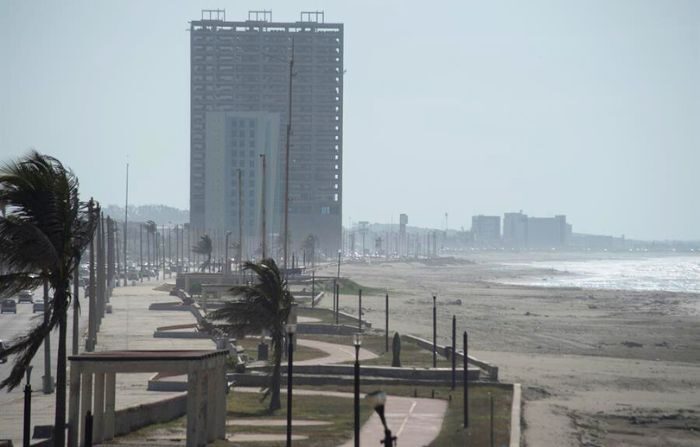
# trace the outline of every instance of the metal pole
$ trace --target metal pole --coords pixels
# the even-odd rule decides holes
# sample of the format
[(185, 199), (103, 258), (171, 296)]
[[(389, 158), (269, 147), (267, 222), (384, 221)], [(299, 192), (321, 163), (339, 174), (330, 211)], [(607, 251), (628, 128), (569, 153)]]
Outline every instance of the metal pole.
[(93, 430), (93, 416), (91, 412), (92, 411), (88, 411), (85, 418), (85, 437), (83, 447), (92, 447), (93, 443), (93, 438), (92, 434)]
[[(31, 430), (31, 394), (32, 390), (30, 382), (30, 378), (32, 367), (33, 366), (29, 366), (26, 371), (26, 384), (24, 390), (24, 402), (23, 435), (23, 447), (29, 447), (30, 445), (31, 438), (30, 434)], [(45, 303), (45, 313), (47, 312)]]
[(232, 232), (228, 231), (227, 230), (225, 237), (225, 258), (224, 273), (228, 275), (230, 268), (230, 261), (228, 253), (229, 243), (229, 238)]
[(358, 330), (361, 334), (362, 330), (362, 291), (360, 288), (358, 291)]
[[(96, 335), (97, 329), (96, 327), (97, 323), (96, 298), (95, 293), (96, 273), (95, 268), (96, 264), (95, 255), (95, 237), (90, 241), (89, 252), (89, 286), (88, 293), (89, 301), (88, 308), (88, 337), (86, 345), (86, 351), (90, 352), (94, 351), (97, 336)], [(91, 217), (93, 208), (92, 201), (89, 202), (89, 212)]]
[[(241, 266), (243, 250), (243, 203), (242, 180), (242, 170), (238, 168), (238, 234), (239, 244), (237, 256), (237, 260), (238, 270), (240, 270)], [(263, 211), (263, 221), (265, 220), (264, 201), (262, 207)], [(264, 188), (264, 171), (263, 173), (263, 190)], [(265, 228), (264, 222), (263, 224), (263, 232), (265, 231), (264, 226)], [(264, 247), (263, 249), (263, 259), (264, 257)]]
[(290, 144), (292, 121), (292, 88), (294, 57), (294, 37), (292, 37), (292, 43), (291, 56), (289, 64), (289, 80), (288, 103), (288, 122), (286, 131), (285, 170), (284, 224), (284, 232), (283, 237), (284, 249), (283, 247), (285, 276), (287, 276), (288, 250), (288, 226), (289, 204), (289, 176)]
[(436, 314), (436, 297), (434, 294), (433, 299), (433, 368), (436, 368), (437, 364), (437, 352), (436, 335), (437, 331)]
[(292, 396), (293, 356), (293, 338), (294, 334), (288, 331), (288, 356), (287, 379), (287, 434), (286, 443), (287, 447), (292, 447)]
[(389, 297), (388, 293), (386, 293), (385, 298), (385, 352), (389, 352)]
[(464, 428), (468, 428), (469, 417), (468, 406), (468, 363), (468, 336), (467, 331), (464, 331), (463, 336), (463, 379), (463, 414), (464, 420), (463, 422)]
[(490, 402), (490, 447), (494, 447), (494, 404), (493, 397), (492, 393), (488, 393)]
[(359, 352), (360, 346), (355, 344), (355, 352), (354, 377), (354, 447), (360, 447), (360, 410), (359, 406), (360, 382), (360, 375)]
[[(79, 344), (79, 306), (78, 299), (79, 301), (80, 261), (80, 257), (79, 255), (75, 258), (73, 277), (73, 316), (72, 339), (72, 355), (78, 355), (79, 349), (78, 342)], [(44, 311), (47, 312), (47, 304), (45, 301), (44, 306)]]
[(337, 326), (339, 323), (339, 284), (336, 283), (335, 286), (336, 301), (335, 310), (336, 308), (335, 317), (335, 322)]
[(338, 252), (338, 257), (337, 274), (337, 278), (339, 282), (340, 274), (341, 256), (342, 253), (340, 249)]
[(124, 243), (124, 286), (127, 286), (128, 269), (127, 258), (127, 237), (128, 233), (127, 229), (128, 219), (128, 197), (129, 175), (129, 165), (127, 162), (126, 169), (126, 191), (125, 210), (124, 231), (123, 235)]
[[(44, 339), (44, 365), (43, 388), (44, 394), (49, 394), (53, 392), (53, 380), (51, 373), (50, 333), (47, 333)], [(45, 310), (44, 311), (44, 324), (49, 325), (49, 288), (48, 279), (45, 278), (43, 282), (43, 294)]]
[(315, 271), (312, 271), (312, 308), (316, 307), (315, 306)]
[(139, 246), (140, 268), (140, 282), (143, 282), (144, 271), (143, 264), (143, 224), (139, 224)]
[(451, 389), (454, 390), (456, 386), (456, 317), (457, 316), (453, 315), (452, 324), (452, 340), (451, 353), (452, 373), (452, 377)]

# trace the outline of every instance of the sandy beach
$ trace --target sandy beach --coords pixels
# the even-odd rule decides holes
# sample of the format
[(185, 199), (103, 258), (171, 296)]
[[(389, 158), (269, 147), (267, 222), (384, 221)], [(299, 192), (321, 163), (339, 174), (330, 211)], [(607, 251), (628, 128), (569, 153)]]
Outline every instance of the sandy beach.
[[(441, 343), (449, 343), (452, 315), (457, 315), (458, 331), (469, 330), (470, 353), (500, 366), (501, 381), (522, 383), (524, 392), (524, 439), (527, 446), (700, 446), (700, 295), (694, 293), (533, 287), (498, 283), (545, 273), (529, 267), (503, 266), (503, 262), (529, 260), (531, 255), (482, 254), (463, 259), (368, 264), (364, 263), (344, 264), (341, 273), (364, 286), (389, 290), (391, 311), (390, 330), (432, 337), (432, 294), (438, 297), (438, 336)], [(363, 294), (364, 316), (378, 328), (384, 325), (384, 294)], [(342, 296), (341, 310), (357, 314), (357, 296)], [(335, 275), (335, 267), (327, 267), (320, 274)], [(585, 259), (585, 255), (574, 255), (578, 259)]]

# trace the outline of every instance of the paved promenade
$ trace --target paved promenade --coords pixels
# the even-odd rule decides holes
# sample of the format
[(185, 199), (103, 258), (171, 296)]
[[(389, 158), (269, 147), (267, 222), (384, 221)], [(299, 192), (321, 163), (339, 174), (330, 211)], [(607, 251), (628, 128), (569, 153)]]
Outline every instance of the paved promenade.
[[(205, 339), (180, 339), (154, 338), (153, 333), (158, 326), (195, 323), (195, 319), (189, 312), (167, 311), (149, 311), (148, 307), (153, 303), (178, 301), (165, 292), (153, 290), (163, 282), (152, 281), (115, 289), (111, 301), (113, 313), (106, 315), (98, 334), (97, 351), (134, 349), (215, 349), (214, 343)], [(387, 403), (387, 416), (389, 425), (400, 438), (402, 446), (420, 446), (428, 444), (438, 434), (447, 403), (441, 400), (405, 398), (390, 396)], [(183, 393), (153, 392), (147, 390), (147, 382), (151, 374), (126, 374), (117, 376), (117, 387), (116, 408), (120, 409), (172, 397)], [(11, 438), (16, 445), (21, 445), (23, 408), (22, 390), (16, 390), (11, 395), (3, 396), (0, 414), (0, 439)], [(316, 359), (294, 362), (299, 365), (339, 363), (354, 360), (354, 347), (309, 340), (299, 339), (298, 344), (322, 350), (328, 355)], [(45, 395), (36, 390), (32, 397), (32, 424), (49, 425), (53, 423), (55, 394)], [(376, 445), (383, 432), (378, 416), (374, 414), (363, 427), (361, 433), (362, 445)], [(297, 390), (301, 394), (314, 393), (352, 399), (352, 393), (317, 392), (309, 390)], [(372, 352), (362, 348), (359, 357), (364, 360), (376, 357)], [(81, 350), (84, 349), (85, 328), (81, 326)], [(259, 392), (259, 389), (248, 389), (236, 388), (236, 392)], [(256, 440), (254, 435), (249, 439), (235, 439), (236, 443)]]
[[(188, 312), (160, 311), (148, 311), (150, 303), (178, 301), (176, 297), (171, 297), (167, 293), (153, 290), (163, 282), (151, 281), (132, 286), (115, 288), (111, 301), (114, 313), (105, 315), (98, 337), (97, 351), (129, 349), (215, 349), (214, 343), (208, 340), (196, 339), (182, 339), (152, 338), (156, 327), (165, 325), (194, 323), (196, 319)], [(117, 376), (116, 410), (175, 396), (181, 393), (155, 392), (147, 391), (147, 382), (151, 374), (126, 374)], [(0, 410), (0, 439), (11, 439), (17, 445), (22, 445), (23, 397), (20, 387), (7, 396), (2, 390), (2, 406)], [(55, 398), (55, 394), (45, 395), (35, 386), (32, 396), (32, 425), (53, 425)], [(81, 353), (84, 348), (85, 324), (81, 329)], [(33, 377), (41, 376), (41, 372), (35, 369)], [(55, 360), (51, 367), (55, 377)], [(83, 319), (87, 313), (87, 309), (83, 308)], [(43, 356), (42, 350), (36, 356)], [(56, 338), (57, 334), (52, 334), (52, 338)], [(70, 352), (70, 338), (68, 348)]]

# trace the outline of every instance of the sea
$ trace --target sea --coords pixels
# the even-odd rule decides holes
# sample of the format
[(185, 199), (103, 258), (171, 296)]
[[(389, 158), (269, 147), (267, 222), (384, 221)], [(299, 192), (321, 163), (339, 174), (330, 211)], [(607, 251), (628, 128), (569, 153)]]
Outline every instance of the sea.
[(576, 287), (596, 289), (602, 289), (681, 292), (700, 293), (700, 256), (694, 256), (672, 256), (611, 259), (557, 260), (503, 263), (507, 266), (537, 268), (539, 273), (515, 279), (509, 279), (503, 283), (549, 287)]

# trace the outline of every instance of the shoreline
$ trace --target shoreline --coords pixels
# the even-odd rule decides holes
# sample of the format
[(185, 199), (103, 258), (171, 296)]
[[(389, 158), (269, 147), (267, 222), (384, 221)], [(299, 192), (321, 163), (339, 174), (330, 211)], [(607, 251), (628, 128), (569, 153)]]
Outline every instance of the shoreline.
[[(473, 262), (462, 262), (445, 265), (429, 265), (419, 262), (364, 264), (344, 264), (341, 274), (365, 286), (390, 290), (390, 331), (405, 332), (432, 338), (432, 294), (438, 295), (438, 343), (449, 343), (451, 315), (457, 315), (458, 333), (467, 328), (470, 335), (470, 352), (500, 367), (503, 381), (523, 383), (525, 429), (523, 433), (527, 445), (660, 445), (693, 445), (700, 443), (700, 432), (670, 427), (669, 420), (681, 421), (683, 427), (700, 427), (700, 345), (700, 326), (697, 321), (700, 293), (640, 291), (529, 286), (499, 283), (498, 279), (531, 273), (525, 268), (503, 270), (493, 256)], [(363, 315), (378, 328), (384, 328), (384, 297), (363, 294)], [(344, 295), (340, 299), (341, 310), (357, 315), (357, 297)], [(334, 266), (319, 269), (335, 273)], [(644, 424), (634, 423), (640, 418), (646, 418)]]

